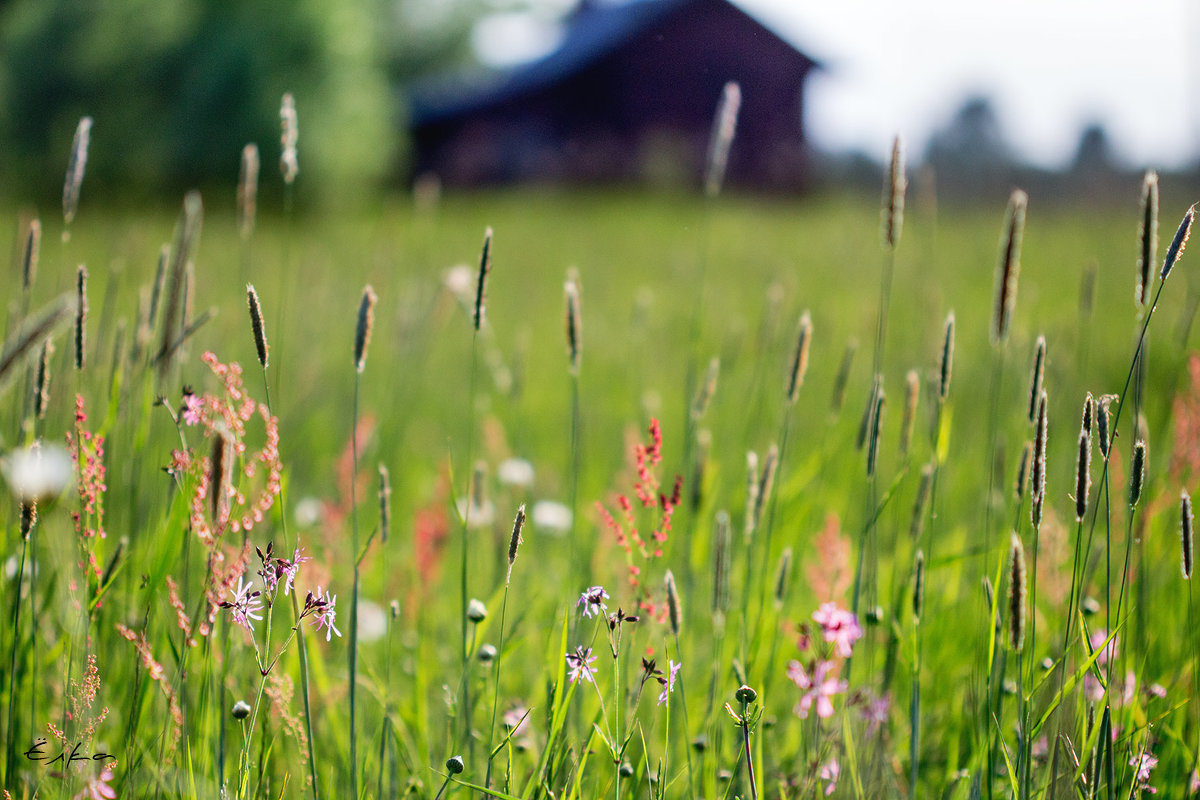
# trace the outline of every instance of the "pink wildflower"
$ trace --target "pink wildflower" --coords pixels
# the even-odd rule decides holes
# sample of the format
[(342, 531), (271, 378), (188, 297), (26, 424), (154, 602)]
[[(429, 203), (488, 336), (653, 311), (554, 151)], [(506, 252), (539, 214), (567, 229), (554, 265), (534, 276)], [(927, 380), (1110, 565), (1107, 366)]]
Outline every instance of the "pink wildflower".
[(565, 657), (570, 669), (569, 681), (576, 684), (580, 679), (590, 682), (594, 682), (595, 669), (590, 665), (596, 660), (596, 656), (592, 655), (592, 649), (580, 646), (573, 652), (566, 653)]
[(836, 757), (831, 757), (821, 768), (819, 774), (820, 780), (826, 781), (826, 785), (824, 789), (824, 795), (829, 796), (835, 791), (840, 774), (840, 765)]
[(326, 636), (327, 642), (331, 640), (331, 636), (335, 634), (341, 637), (341, 633), (335, 626), (336, 612), (335, 608), (337, 595), (330, 595), (327, 590), (323, 595), (319, 585), (315, 596), (316, 600), (313, 625), (319, 631), (323, 626), (326, 630)]
[(832, 696), (847, 691), (848, 685), (846, 681), (829, 677), (829, 673), (833, 667), (833, 663), (828, 661), (817, 662), (811, 675), (799, 661), (792, 660), (788, 668), (788, 677), (804, 692), (794, 709), (796, 715), (802, 719), (807, 718), (815, 701), (818, 718), (826, 719), (833, 715)]
[(75, 796), (74, 800), (114, 800), (117, 796), (116, 792), (109, 784), (115, 777), (111, 765), (106, 765), (98, 776), (89, 779), (81, 792)]
[(676, 676), (682, 665), (678, 662), (669, 659), (669, 667), (667, 677), (662, 680), (663, 689), (659, 696), (657, 701), (659, 706), (664, 705), (668, 702), (668, 698), (675, 682)]
[(1156, 793), (1156, 788), (1149, 785), (1150, 775), (1151, 770), (1157, 765), (1158, 761), (1157, 757), (1146, 750), (1133, 756), (1129, 761), (1129, 765), (1135, 767), (1136, 771), (1136, 779), (1138, 783), (1138, 789), (1152, 794)]
[(581, 594), (577, 602), (577, 606), (583, 606), (583, 613), (586, 618), (590, 618), (607, 610), (607, 605), (603, 602), (610, 597), (601, 585), (590, 587)]
[(839, 608), (836, 602), (827, 602), (821, 604), (818, 610), (812, 614), (812, 618), (821, 626), (825, 642), (834, 643), (836, 655), (847, 658), (851, 656), (853, 644), (864, 635), (853, 612)]
[(222, 607), (229, 608), (234, 622), (253, 634), (253, 624), (251, 620), (262, 620), (261, 614), (254, 613), (262, 609), (261, 591), (250, 591), (253, 587), (253, 583), (245, 583), (240, 575), (238, 581), (238, 587), (232, 602), (222, 602)]
[(204, 403), (201, 397), (191, 393), (184, 395), (184, 407), (182, 415), (182, 419), (186, 425), (191, 426), (199, 424)]

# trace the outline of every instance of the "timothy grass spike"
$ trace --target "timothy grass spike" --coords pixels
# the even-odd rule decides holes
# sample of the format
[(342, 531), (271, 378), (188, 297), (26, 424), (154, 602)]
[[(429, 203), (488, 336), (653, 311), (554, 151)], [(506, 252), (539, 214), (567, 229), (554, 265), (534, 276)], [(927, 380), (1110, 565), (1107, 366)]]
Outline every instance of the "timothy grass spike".
[(774, 600), (777, 610), (782, 608), (786, 600), (790, 583), (790, 578), (792, 569), (793, 555), (792, 547), (788, 546), (782, 551), (778, 565), (776, 574), (774, 594)]
[(732, 548), (731, 516), (723, 510), (715, 514), (713, 533), (713, 570), (712, 613), (723, 618), (728, 608), (730, 585), (729, 567)]
[(907, 457), (914, 430), (920, 390), (920, 376), (916, 370), (910, 370), (906, 375), (905, 400), (901, 431), (901, 436), (899, 449), (901, 458)]
[(714, 356), (710, 361), (705, 374), (705, 379), (701, 384), (693, 401), (690, 412), (693, 421), (699, 421), (705, 414), (716, 391), (720, 370), (720, 357)]
[(877, 463), (882, 424), (882, 418), (886, 401), (885, 394), (881, 385), (876, 396), (874, 410), (872, 417), (871, 431), (868, 444), (867, 465), (867, 476), (871, 477), (875, 474)]
[(749, 542), (754, 533), (757, 520), (756, 515), (756, 510), (758, 506), (759, 478), (759, 461), (757, 453), (753, 451), (748, 451), (746, 459), (747, 471), (747, 488), (744, 533), (745, 542)]
[(1140, 499), (1145, 476), (1146, 458), (1146, 441), (1139, 439), (1135, 444), (1132, 456), (1132, 462), (1129, 486), (1129, 494), (1128, 501), (1131, 508), (1136, 507)]
[(565, 311), (565, 330), (569, 361), (569, 370), (572, 375), (579, 375), (581, 363), (582, 337), (581, 302), (579, 281), (577, 269), (570, 269), (564, 285)]
[(1089, 431), (1082, 430), (1079, 437), (1075, 484), (1075, 501), (1076, 519), (1081, 522), (1086, 514), (1091, 481), (1090, 476), (1091, 450), (1091, 436)]
[(912, 607), (915, 622), (919, 624), (923, 610), (925, 587), (925, 557), (922, 549), (917, 549), (914, 571), (914, 580), (912, 598)]
[(918, 540), (923, 532), (925, 519), (925, 509), (931, 495), (934, 472), (934, 467), (932, 463), (927, 463), (922, 468), (920, 480), (913, 506), (909, 532), (910, 538), (914, 541)]
[(1035, 345), (1034, 363), (1031, 373), (1031, 383), (1028, 406), (1028, 419), (1031, 424), (1035, 423), (1037, 414), (1038, 403), (1041, 393), (1044, 380), (1044, 374), (1046, 351), (1046, 341), (1044, 336), (1039, 336)]
[(379, 484), (378, 497), (380, 508), (380, 535), (381, 543), (386, 543), (389, 539), (391, 527), (391, 500), (392, 490), (390, 482), (390, 472), (384, 464), (378, 464)]
[(1135, 290), (1135, 301), (1138, 307), (1144, 308), (1149, 301), (1153, 279), (1152, 268), (1157, 261), (1159, 196), (1158, 175), (1153, 171), (1147, 171), (1144, 177), (1141, 198), (1141, 219), (1138, 232), (1139, 248), (1137, 279)]
[(675, 579), (672, 572), (668, 568), (664, 580), (669, 622), (673, 635), (678, 638), (682, 625), (682, 608)]
[(811, 316), (809, 311), (805, 310), (800, 318), (798, 329), (797, 344), (794, 352), (788, 385), (787, 400), (789, 404), (795, 404), (798, 397), (798, 391), (803, 384), (808, 365), (812, 328)]
[(40, 251), (41, 233), (41, 225), (39, 220), (35, 218), (29, 222), (24, 239), (21, 262), (22, 266), (22, 291), (27, 294), (31, 291), (36, 275)]
[(75, 321), (74, 332), (74, 361), (76, 370), (82, 370), (86, 362), (86, 327), (88, 311), (87, 290), (88, 271), (85, 265), (80, 264), (77, 269)]
[[(64, 223), (69, 227), (76, 215), (80, 196), (81, 185), (85, 174), (90, 138), (90, 132), (93, 122), (89, 115), (80, 119), (75, 132), (64, 184), (63, 199)], [(64, 231), (64, 238), (68, 235)]]
[(255, 287), (251, 284), (247, 284), (247, 302), (255, 345), (257, 358), (262, 368), (266, 369), (268, 365), (269, 350), (260, 302)]
[(714, 118), (706, 166), (705, 189), (706, 196), (712, 198), (719, 195), (723, 185), (727, 169), (729, 153), (734, 139), (741, 102), (741, 94), (740, 85), (734, 81), (729, 81), (724, 85)]
[(368, 284), (363, 291), (358, 313), (354, 345), (354, 360), (358, 374), (364, 371), (368, 347), (374, 322), (374, 308), (378, 298), (372, 286)]
[(993, 342), (999, 344), (1007, 339), (1012, 313), (1015, 306), (1019, 277), (1021, 248), (1028, 199), (1026, 193), (1018, 189), (1011, 194), (1006, 215), (1006, 221), (1001, 240), (997, 272), (994, 315), (992, 331)]
[(506, 582), (511, 580), (512, 571), (522, 539), (522, 531), (526, 517), (525, 506), (523, 503), (519, 508), (515, 517), (508, 549), (508, 568)]
[(857, 340), (852, 338), (847, 341), (835, 380), (831, 402), (831, 409), (835, 414), (839, 412), (844, 404), (849, 377), (858, 346)]
[(1098, 443), (1101, 454), (1104, 459), (1108, 459), (1110, 448), (1112, 443), (1110, 427), (1110, 407), (1113, 402), (1118, 400), (1120, 396), (1113, 394), (1105, 394), (1100, 397), (1096, 404), (1095, 412)]
[(256, 221), (257, 197), (260, 166), (260, 158), (257, 144), (249, 143), (243, 147), (237, 195), (238, 223), (240, 236), (244, 240), (249, 238), (253, 232)]
[(298, 156), (297, 152), (298, 134), (298, 118), (293, 95), (289, 92), (282, 96), (280, 112), (281, 126), (281, 155), (280, 160), (281, 172), (285, 183), (289, 185), (293, 184), (298, 174)]
[(47, 409), (49, 401), (51, 359), (54, 351), (53, 341), (48, 337), (43, 343), (37, 371), (34, 392), (34, 417), (39, 420), (45, 419)]
[(1160, 280), (1165, 282), (1175, 264), (1182, 256), (1186, 246), (1195, 217), (1196, 207), (1194, 203), (1185, 214), (1167, 251), (1160, 275)]
[(1190, 579), (1193, 568), (1193, 535), (1194, 519), (1191, 498), (1185, 489), (1181, 494), (1181, 527), (1182, 569), (1185, 579)]
[(902, 229), (907, 180), (905, 170), (902, 138), (897, 135), (893, 140), (888, 178), (884, 188), (882, 219), (883, 244), (886, 250), (894, 250), (899, 241)]
[(939, 372), (938, 399), (943, 402), (947, 399), (952, 375), (955, 335), (955, 316), (952, 310), (948, 315), (945, 322), (942, 348), (939, 363)]
[(492, 228), (488, 227), (485, 231), (478, 272), (473, 318), (474, 328), (477, 333), (484, 323), (486, 288), (487, 278), (490, 271), (491, 255)]
[(1015, 487), (1015, 497), (1019, 502), (1023, 499), (1026, 487), (1030, 484), (1030, 471), (1034, 456), (1034, 443), (1028, 440), (1024, 445), (1019, 463)]
[(1046, 483), (1046, 454), (1048, 431), (1047, 411), (1048, 401), (1046, 390), (1042, 390), (1038, 404), (1037, 419), (1035, 427), (1034, 450), (1031, 468), (1031, 493), (1036, 498), (1044, 495)]
[(1011, 537), (1010, 565), (1009, 614), (1009, 643), (1012, 650), (1018, 652), (1022, 651), (1025, 636), (1026, 620), (1027, 573), (1024, 549), (1019, 535), (1014, 531)]
[(772, 443), (762, 464), (761, 476), (755, 496), (754, 519), (754, 526), (757, 531), (763, 521), (763, 513), (773, 491), (773, 484), (777, 473), (779, 458), (779, 450), (777, 445)]

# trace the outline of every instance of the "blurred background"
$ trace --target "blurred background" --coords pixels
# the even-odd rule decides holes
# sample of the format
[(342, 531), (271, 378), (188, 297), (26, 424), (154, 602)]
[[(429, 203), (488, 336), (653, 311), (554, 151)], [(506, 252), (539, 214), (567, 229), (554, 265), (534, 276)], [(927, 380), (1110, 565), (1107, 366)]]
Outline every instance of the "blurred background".
[[(137, 202), (233, 184), (243, 144), (258, 142), (266, 170), (278, 156), (280, 96), (293, 92), (300, 117), (301, 202), (351, 202), (420, 186), (614, 183), (697, 192), (715, 107), (725, 81), (739, 81), (744, 101), (728, 177), (733, 190), (791, 193), (862, 187), (874, 191), (894, 133), (904, 136), (911, 170), (942, 197), (1002, 199), (1014, 183), (1043, 198), (1061, 195), (1075, 203), (1128, 201), (1147, 167), (1175, 175), (1163, 185), (1193, 189), (1200, 173), (1200, 52), (1200, 10), (1187, 0), (1070, 0), (955, 3), (949, 0), (810, 2), (803, 0), (436, 0), (5, 0), (0, 6), (0, 196), (11, 203), (54, 200), (76, 124), (85, 115), (95, 118), (85, 192), (94, 200)], [(263, 202), (279, 201), (279, 181), (263, 181)]]

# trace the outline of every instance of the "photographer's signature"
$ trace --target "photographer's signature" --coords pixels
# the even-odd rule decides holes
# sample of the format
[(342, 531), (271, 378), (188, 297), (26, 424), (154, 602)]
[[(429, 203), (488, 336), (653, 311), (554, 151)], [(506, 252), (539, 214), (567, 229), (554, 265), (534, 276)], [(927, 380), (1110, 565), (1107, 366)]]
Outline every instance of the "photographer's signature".
[(104, 761), (114, 759), (113, 755), (101, 752), (90, 755), (85, 753), (81, 754), (82, 743), (75, 743), (69, 752), (65, 749), (52, 759), (49, 752), (43, 752), (43, 748), (48, 744), (47, 739), (42, 738), (35, 741), (34, 745), (23, 754), (29, 761), (42, 762), (48, 766), (52, 764), (61, 763), (69, 764), (77, 762), (96, 761)]

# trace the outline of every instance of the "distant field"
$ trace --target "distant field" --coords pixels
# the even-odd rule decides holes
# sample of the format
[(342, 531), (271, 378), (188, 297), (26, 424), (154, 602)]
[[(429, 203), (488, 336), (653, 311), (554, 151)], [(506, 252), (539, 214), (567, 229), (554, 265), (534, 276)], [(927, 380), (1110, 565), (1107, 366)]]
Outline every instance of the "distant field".
[[(1030, 197), (1011, 330), (1001, 347), (990, 342), (1005, 196), (962, 210), (911, 195), (895, 257), (881, 368), (885, 401), (872, 478), (866, 476), (872, 424), (865, 424), (882, 278), (889, 267), (875, 198), (717, 199), (527, 191), (446, 196), (432, 209), (397, 201), (367, 213), (263, 217), (245, 240), (231, 211), (208, 211), (190, 254), (195, 279), (153, 288), (160, 247), (177, 240), (175, 209), (109, 212), (84, 205), (64, 242), (61, 219), (46, 217), (34, 285), (22, 292), (22, 236), (12, 236), (6, 354), (39, 309), (75, 289), (77, 264), (88, 266), (85, 365), (77, 371), (73, 312), (54, 327), (46, 412), (39, 420), (34, 392), (43, 336), (8, 370), (0, 407), (0, 449), (9, 454), (0, 645), (4, 784), (13, 797), (129, 796), (384, 797), (1067, 797), (1100, 779), (1100, 797), (1129, 797), (1151, 783), (1166, 797), (1184, 796), (1200, 753), (1199, 646), (1180, 555), (1180, 491), (1198, 488), (1200, 366), (1188, 367), (1199, 286), (1189, 252), (1172, 272), (1148, 329), (1141, 396), (1126, 392), (1108, 471), (1094, 443), (1086, 521), (1076, 527), (1076, 471), (1083, 397), (1122, 393), (1141, 328), (1134, 300), (1139, 214), (1136, 184), (1124, 209), (1100, 213), (1044, 209)], [(1027, 414), (1036, 337), (1044, 335), (1048, 430), (1045, 507), (1036, 554), (1028, 485), (1018, 501), (1014, 488), (1022, 446), (1035, 435)], [(85, 455), (65, 485), (24, 503), (15, 495), (14, 452), (37, 440)], [(228, 396), (202, 354), (242, 365), (245, 396), (267, 402), (246, 302), (246, 282), (256, 286), (267, 340), (270, 414)], [(1020, 535), (1036, 605), (1019, 654), (1012, 649), (1011, 544)], [(1148, 461), (1124, 591), (1131, 449), (1145, 436)], [(578, 270), (582, 346), (577, 380), (570, 374), (563, 288), (569, 269)], [(378, 295), (361, 374), (354, 369), (356, 331), (366, 284)], [(802, 313), (812, 319), (806, 374), (787, 403)], [(493, 230), (482, 329), (473, 329), (481, 243)], [(937, 403), (948, 313), (955, 314), (953, 369), (944, 403)], [(1163, 205), (1156, 269), (1185, 209)], [(82, 766), (47, 763), (72, 744), (109, 757)], [(909, 371), (920, 391), (906, 453), (901, 451)], [(522, 503), (528, 515), (506, 593), (513, 519)], [(258, 502), (266, 517), (245, 535), (231, 525)], [(379, 497), (381, 464), (391, 476), (386, 542)], [(362, 553), (360, 614), (352, 614), (355, 546)], [(773, 482), (747, 478), (748, 451), (760, 477), (779, 448)], [(264, 584), (260, 567), (282, 586), (293, 575), (297, 602)], [(913, 607), (919, 549), (924, 586), (919, 623)], [(465, 598), (484, 601), (484, 619), (464, 621)], [(998, 629), (980, 586), (995, 583)], [(619, 607), (640, 621), (602, 624)], [(263, 426), (278, 417), (278, 454)], [(720, 364), (709, 397), (704, 385), (713, 358)], [(210, 307), (217, 315), (177, 341)], [(661, 464), (649, 428), (661, 424)], [(47, 737), (41, 762), (26, 749)], [(292, 563), (297, 540), (311, 561)]]

